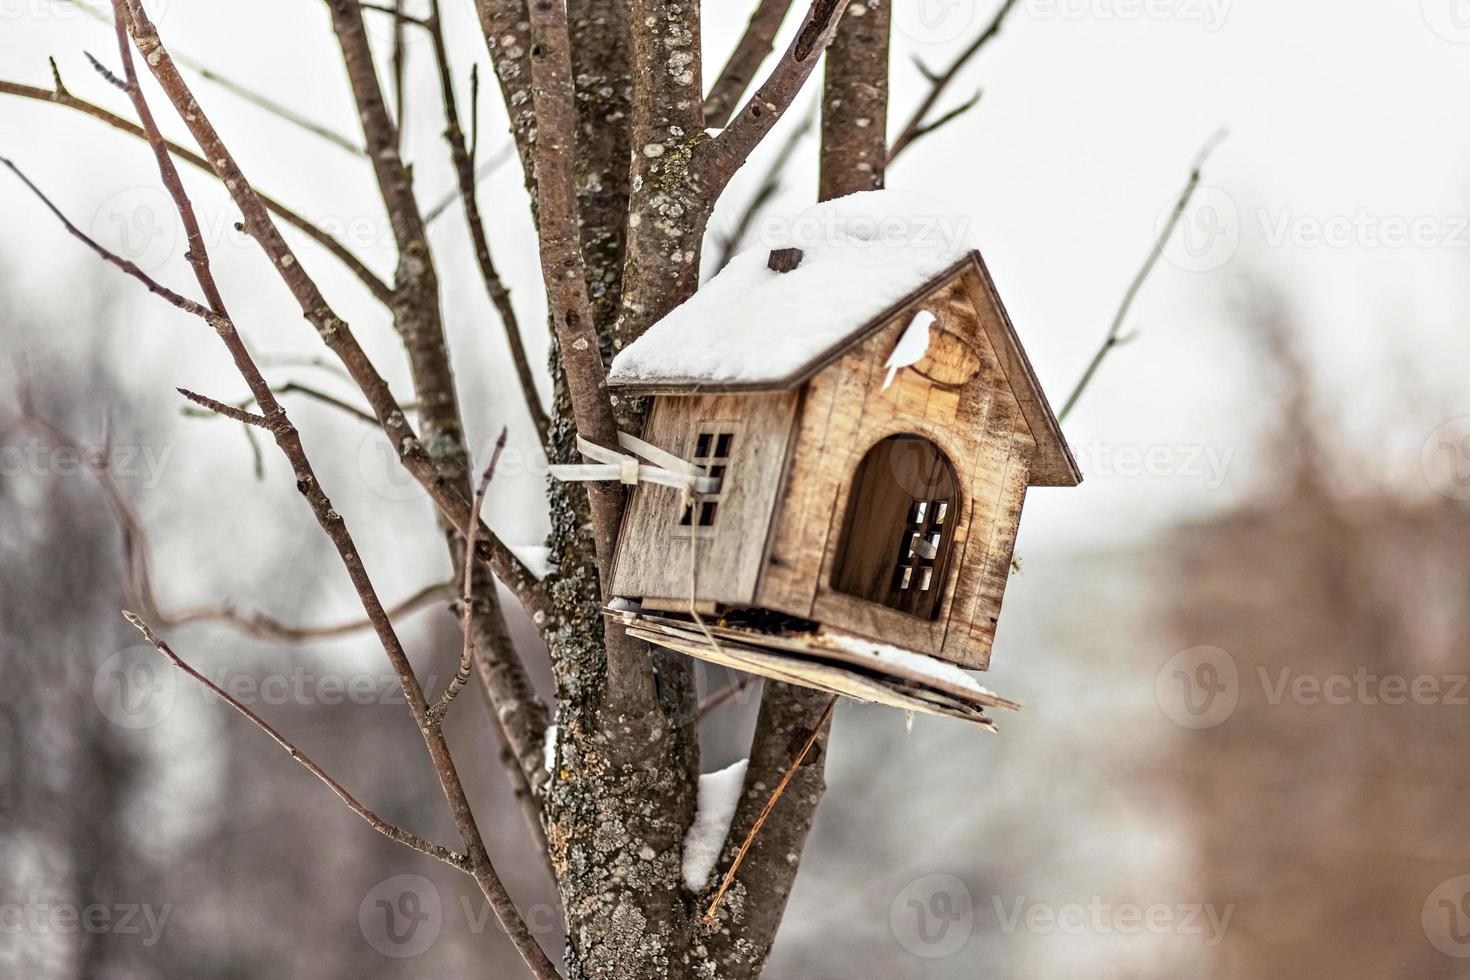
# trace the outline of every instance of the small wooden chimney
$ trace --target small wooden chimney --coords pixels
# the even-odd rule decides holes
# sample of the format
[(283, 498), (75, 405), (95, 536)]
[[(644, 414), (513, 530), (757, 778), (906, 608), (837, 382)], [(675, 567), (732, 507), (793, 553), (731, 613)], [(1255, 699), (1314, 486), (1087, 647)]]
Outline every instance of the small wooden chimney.
[(802, 249), (794, 247), (772, 249), (769, 254), (768, 261), (768, 268), (779, 273), (785, 273), (795, 270), (801, 263), (803, 256)]

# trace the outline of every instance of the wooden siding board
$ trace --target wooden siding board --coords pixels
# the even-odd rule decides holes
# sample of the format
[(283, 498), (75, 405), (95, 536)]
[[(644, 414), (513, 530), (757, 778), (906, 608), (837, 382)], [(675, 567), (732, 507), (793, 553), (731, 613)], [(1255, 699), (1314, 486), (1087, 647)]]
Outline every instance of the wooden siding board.
[(766, 541), (792, 434), (798, 392), (746, 395), (708, 395), (658, 399), (644, 429), (644, 439), (686, 459), (692, 455), (698, 428), (704, 421), (730, 421), (739, 424), (713, 532), (696, 536), (678, 524), (682, 511), (678, 490), (642, 484), (632, 492), (624, 521), (613, 581), (614, 595), (689, 600), (691, 589), (691, 543), (694, 547), (696, 599), (704, 601), (746, 606), (754, 601)]

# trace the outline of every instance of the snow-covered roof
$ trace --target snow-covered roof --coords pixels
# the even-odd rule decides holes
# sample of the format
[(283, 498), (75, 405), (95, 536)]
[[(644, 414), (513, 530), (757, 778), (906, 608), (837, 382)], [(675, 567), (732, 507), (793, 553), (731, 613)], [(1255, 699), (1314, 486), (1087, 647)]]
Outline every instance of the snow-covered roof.
[[(1006, 378), (1038, 447), (1029, 472), (1032, 486), (1075, 486), (1082, 477), (983, 261), (968, 241), (966, 221), (953, 209), (917, 193), (886, 190), (856, 194), (820, 204), (790, 218), (768, 221), (754, 244), (735, 257), (719, 274), (613, 358), (608, 385), (631, 392), (684, 394), (705, 390), (774, 390), (795, 387), (945, 273), (974, 269), (997, 314), (989, 338), (1002, 355)], [(800, 264), (781, 273), (767, 267), (773, 248), (801, 248)]]
[[(779, 385), (857, 332), (887, 309), (963, 258), (972, 248), (966, 237), (967, 221), (954, 209), (918, 193), (887, 190), (855, 194), (816, 205), (793, 216), (768, 220), (759, 228), (756, 242), (734, 257), (727, 267), (615, 357), (609, 372), (609, 385), (634, 388), (668, 388), (703, 385), (748, 388)], [(772, 248), (801, 248), (801, 265), (789, 272), (773, 272), (766, 263)]]

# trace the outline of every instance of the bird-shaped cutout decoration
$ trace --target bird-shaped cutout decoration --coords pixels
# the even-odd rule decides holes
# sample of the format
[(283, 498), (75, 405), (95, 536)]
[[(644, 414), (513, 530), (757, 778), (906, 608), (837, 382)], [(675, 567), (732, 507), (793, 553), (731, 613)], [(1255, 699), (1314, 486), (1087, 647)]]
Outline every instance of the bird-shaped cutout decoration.
[(889, 370), (883, 385), (883, 390), (888, 390), (900, 369), (911, 366), (922, 360), (928, 351), (930, 339), (930, 329), (936, 321), (936, 317), (929, 310), (920, 310), (914, 317), (898, 341), (884, 366)]

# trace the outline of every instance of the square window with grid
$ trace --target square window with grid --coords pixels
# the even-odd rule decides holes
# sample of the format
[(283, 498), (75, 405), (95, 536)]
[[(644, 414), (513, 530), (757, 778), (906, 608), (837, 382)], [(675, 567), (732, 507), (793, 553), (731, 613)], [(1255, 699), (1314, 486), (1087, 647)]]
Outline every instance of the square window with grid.
[(721, 482), (719, 489), (713, 493), (701, 494), (693, 505), (684, 507), (679, 522), (679, 528), (687, 533), (712, 534), (723, 495), (723, 479), (732, 454), (735, 432), (728, 424), (707, 424), (701, 426), (697, 434), (690, 462), (703, 468), (708, 476)]
[(906, 526), (902, 532), (894, 571), (893, 590), (900, 592), (916, 591), (926, 592), (935, 587), (936, 563), (942, 552), (946, 521), (950, 512), (950, 505), (948, 500), (922, 500), (913, 502), (909, 510)]

